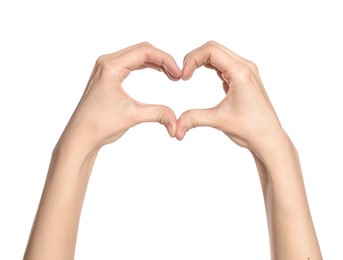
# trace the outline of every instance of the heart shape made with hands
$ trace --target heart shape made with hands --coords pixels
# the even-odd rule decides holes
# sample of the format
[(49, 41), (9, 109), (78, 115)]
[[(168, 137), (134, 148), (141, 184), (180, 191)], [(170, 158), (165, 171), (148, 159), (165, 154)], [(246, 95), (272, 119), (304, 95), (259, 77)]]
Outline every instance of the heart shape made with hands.
[[(131, 50), (136, 53), (136, 59), (139, 60), (138, 56), (143, 52), (145, 56), (141, 59), (141, 63), (137, 63), (135, 68), (131, 63), (125, 66), (131, 69), (124, 78), (133, 70), (145, 68), (152, 68), (165, 73), (171, 80), (176, 81), (180, 79), (187, 80), (191, 78), (195, 70), (203, 66), (215, 70), (222, 82), (225, 92), (228, 92), (229, 88), (229, 84), (223, 75), (226, 70), (226, 66), (225, 61), (228, 50), (224, 47), (214, 42), (210, 42), (186, 55), (182, 70), (177, 66), (175, 60), (168, 54), (156, 48), (149, 44), (145, 43), (130, 47), (126, 49), (124, 55), (129, 56)], [(190, 129), (199, 126), (208, 126), (217, 128), (215, 113), (213, 113), (218, 106), (208, 109), (192, 109), (185, 111), (177, 120), (173, 110), (165, 106), (156, 114), (156, 120), (152, 119), (144, 120), (147, 121), (157, 121), (166, 126), (170, 136), (175, 137), (180, 140), (184, 137), (185, 133)], [(140, 53), (137, 51), (139, 48), (143, 51)]]
[[(218, 129), (226, 134), (238, 145), (247, 147), (251, 144), (267, 138), (281, 127), (274, 110), (264, 89), (256, 66), (251, 62), (239, 56), (228, 49), (214, 42), (210, 42), (185, 55), (182, 71), (178, 66), (172, 56), (148, 44), (139, 44), (112, 54), (105, 55), (99, 58), (91, 76), (90, 85), (94, 84), (94, 88), (90, 87), (85, 91), (85, 95), (92, 92), (90, 99), (91, 106), (85, 110), (85, 115), (93, 114), (98, 111), (96, 119), (102, 118), (96, 128), (103, 129), (103, 135), (99, 134), (99, 139), (105, 140), (106, 143), (116, 140), (127, 130), (137, 124), (147, 122), (159, 122), (166, 126), (170, 136), (182, 140), (188, 130), (200, 126), (206, 126)], [(152, 68), (164, 72), (172, 81), (183, 80), (189, 80), (197, 69), (204, 66), (216, 72), (227, 95), (215, 106), (207, 109), (191, 109), (186, 111), (177, 119), (172, 109), (163, 105), (143, 104), (133, 99), (121, 88), (121, 84), (132, 71), (147, 68)], [(113, 81), (116, 86), (113, 90)]]
[[(198, 72), (197, 70), (189, 81), (177, 80), (173, 79), (171, 83), (165, 82), (165, 76), (159, 75), (152, 70), (143, 70), (135, 72), (132, 76), (130, 75), (123, 83), (123, 87), (125, 91), (129, 96), (138, 101), (147, 104), (156, 104), (168, 106), (173, 112), (176, 118), (176, 123), (180, 118), (182, 119), (188, 112), (193, 113), (193, 108), (202, 109), (206, 109), (217, 105), (226, 96), (221, 86), (221, 82), (213, 71), (200, 67)], [(152, 84), (145, 85), (144, 88), (136, 87), (143, 82), (148, 82), (153, 80)], [(163, 119), (158, 119), (158, 121), (164, 124)], [(168, 75), (168, 71), (164, 73)]]
[[(160, 105), (149, 105), (150, 117), (146, 115), (139, 123), (146, 122), (159, 122), (166, 126), (170, 136), (175, 137), (179, 140), (182, 140), (188, 130), (200, 126), (208, 126), (222, 131), (230, 137), (233, 141), (242, 146), (246, 146), (248, 139), (254, 133), (257, 137), (260, 133), (264, 135), (263, 125), (272, 125), (266, 119), (270, 115), (274, 123), (278, 124), (278, 120), (261, 82), (257, 68), (252, 62), (241, 57), (225, 47), (215, 42), (209, 42), (204, 45), (192, 51), (185, 56), (182, 71), (177, 65), (172, 56), (150, 45), (142, 45), (134, 47), (132, 51), (137, 53), (135, 59), (136, 67), (128, 66), (131, 70), (126, 73), (126, 77), (133, 70), (145, 68), (152, 68), (165, 73), (171, 80), (176, 81), (180, 79), (185, 80), (189, 80), (197, 68), (204, 67), (214, 70), (222, 83), (223, 89), (226, 94), (222, 100), (214, 107), (203, 109), (191, 109), (186, 111), (177, 119), (172, 109), (166, 106)], [(142, 54), (140, 61), (138, 57), (139, 53)], [(140, 47), (143, 52), (138, 52)], [(151, 115), (156, 116), (151, 119)], [(128, 54), (129, 50), (124, 54)], [(259, 110), (260, 107), (264, 109)]]

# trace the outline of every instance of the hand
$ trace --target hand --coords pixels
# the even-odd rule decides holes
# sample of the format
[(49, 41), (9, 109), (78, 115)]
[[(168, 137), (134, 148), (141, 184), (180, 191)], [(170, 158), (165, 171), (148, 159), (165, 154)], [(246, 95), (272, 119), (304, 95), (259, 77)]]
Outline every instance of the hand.
[(234, 142), (255, 152), (259, 152), (266, 147), (266, 142), (270, 142), (274, 140), (278, 140), (284, 133), (271, 103), (263, 86), (256, 66), (251, 62), (239, 56), (223, 46), (215, 42), (209, 42), (204, 45), (192, 51), (185, 57), (182, 78), (184, 80), (190, 79), (195, 70), (203, 65), (216, 71), (223, 84), (224, 90), (226, 94), (225, 98), (216, 106), (208, 109), (194, 109), (184, 112), (178, 120), (176, 136), (181, 141), (189, 129), (201, 126), (210, 126), (222, 131), (231, 138)]
[(158, 49), (147, 43), (142, 43), (127, 48), (118, 52), (99, 57), (96, 63), (84, 93), (60, 140), (66, 141), (89, 146), (87, 148), (92, 149), (99, 148), (104, 145), (113, 142), (122, 136), (128, 129), (137, 124), (144, 122), (158, 122), (166, 126), (170, 136), (174, 137), (176, 129), (176, 118), (174, 112), (168, 107), (161, 105), (151, 105), (140, 103), (129, 96), (120, 85), (126, 77), (134, 70), (146, 68), (148, 67), (162, 71), (172, 80), (179, 80), (182, 72), (172, 57), (168, 54)]
[(226, 96), (217, 106), (207, 109), (197, 109), (184, 112), (178, 120), (176, 138), (182, 140), (187, 130), (199, 126), (210, 126), (222, 131), (239, 145), (248, 148), (253, 154), (259, 174), (265, 203), (270, 239), (271, 259), (322, 259), (319, 244), (317, 239), (308, 204), (299, 160), (295, 147), (282, 128), (271, 103), (263, 86), (256, 66), (251, 62), (240, 57), (228, 49), (214, 42), (210, 42), (190, 53), (185, 58), (182, 79), (187, 80), (191, 77), (195, 69), (203, 65), (216, 71), (223, 84)]

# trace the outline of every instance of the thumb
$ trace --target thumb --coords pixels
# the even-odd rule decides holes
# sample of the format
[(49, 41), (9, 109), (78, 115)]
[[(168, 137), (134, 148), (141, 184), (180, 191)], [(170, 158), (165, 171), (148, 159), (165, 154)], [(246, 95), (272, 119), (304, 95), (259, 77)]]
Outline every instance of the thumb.
[(182, 140), (189, 129), (195, 128), (199, 126), (207, 126), (215, 128), (219, 128), (218, 124), (219, 120), (218, 112), (216, 108), (210, 108), (206, 109), (194, 109), (186, 111), (180, 116), (177, 122), (176, 138), (179, 140)]
[(138, 104), (139, 108), (137, 111), (137, 124), (147, 122), (159, 122), (159, 123), (164, 125), (166, 128), (168, 132), (171, 137), (175, 137), (177, 120), (175, 114), (172, 109), (166, 106), (162, 105)]

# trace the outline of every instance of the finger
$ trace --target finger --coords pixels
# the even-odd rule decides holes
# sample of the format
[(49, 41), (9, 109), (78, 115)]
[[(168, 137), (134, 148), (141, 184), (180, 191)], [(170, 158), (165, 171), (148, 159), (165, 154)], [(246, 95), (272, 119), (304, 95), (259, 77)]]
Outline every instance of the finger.
[[(257, 66), (251, 61), (246, 59), (235, 53), (231, 50), (220, 44), (216, 42), (211, 42), (214, 44), (219, 48), (223, 49), (222, 50), (230, 55), (240, 62), (244, 64), (249, 67), (251, 71), (252, 71), (255, 78), (259, 83), (262, 87), (262, 90), (264, 95), (270, 104), (271, 104), (271, 102), (267, 93), (263, 86), (263, 83), (259, 74), (259, 72)], [(227, 92), (226, 89), (228, 89), (224, 81), (223, 85), (224, 87), (224, 91)]]
[(229, 86), (228, 81), (226, 81), (223, 77), (223, 72), (219, 71), (218, 69), (214, 67), (210, 64), (203, 65), (205, 66), (205, 67), (210, 69), (215, 70), (218, 76), (222, 81), (223, 89), (225, 93), (226, 95), (229, 89)]
[(240, 62), (246, 64), (246, 65), (250, 65), (250, 61), (242, 57), (226, 47), (214, 41), (211, 41), (211, 43), (219, 48)]
[(164, 125), (166, 128), (168, 132), (171, 137), (175, 137), (177, 120), (175, 115), (173, 111), (168, 107), (163, 105), (152, 105), (148, 104), (138, 103), (137, 106), (136, 120), (136, 124), (147, 122), (157, 122)]
[(133, 45), (125, 48), (119, 51), (112, 53), (110, 53), (99, 56), (96, 62), (96, 66), (94, 67), (98, 67), (101, 64), (106, 60), (114, 60), (114, 59), (124, 55), (124, 54), (128, 53), (134, 49), (135, 49), (143, 43), (141, 43), (139, 44)]
[(122, 80), (132, 71), (138, 69), (146, 64), (153, 64), (160, 68), (169, 73), (166, 75), (171, 75), (175, 78), (180, 78), (182, 72), (171, 55), (154, 47), (150, 44), (146, 43), (143, 43), (138, 45), (134, 48), (129, 51), (118, 57), (119, 63), (123, 69), (123, 75), (119, 75)]
[(249, 67), (251, 70), (251, 71), (255, 72), (254, 74), (255, 77), (262, 86), (262, 81), (259, 75), (257, 66), (251, 61), (246, 59), (241, 56), (237, 54), (231, 50), (220, 44), (216, 42), (212, 41), (212, 44), (216, 45), (217, 47), (221, 49), (225, 52), (230, 55), (237, 60), (242, 63)]
[(214, 67), (210, 64), (208, 64), (204, 65), (204, 66), (209, 69), (215, 70), (219, 78), (223, 81), (225, 80), (223, 77), (223, 72)]
[(225, 80), (230, 80), (236, 73), (242, 69), (243, 64), (217, 46), (215, 43), (209, 42), (201, 47), (187, 54), (184, 63), (182, 78), (184, 81), (190, 78), (196, 69), (204, 65), (208, 65), (212, 67), (221, 72)]
[(153, 63), (150, 63), (148, 62), (146, 63), (135, 69), (135, 70), (139, 70), (143, 69), (148, 68), (154, 69), (161, 72), (162, 71), (164, 70), (159, 66)]
[(115, 58), (123, 55), (132, 51), (132, 50), (137, 48), (145, 44), (147, 45), (151, 45), (150, 43), (146, 42), (140, 42), (142, 43), (135, 44), (131, 46), (127, 47), (116, 52), (111, 53), (107, 54), (105, 54), (99, 57), (99, 59), (106, 58)]
[(162, 66), (162, 71), (168, 76), (170, 80), (175, 81), (176, 81), (180, 80), (181, 76), (181, 74), (177, 76), (175, 76), (170, 72), (166, 66)]
[(136, 70), (148, 68), (154, 69), (158, 71), (162, 72), (169, 77), (169, 79), (173, 80), (174, 81), (178, 81), (180, 78), (180, 76), (173, 76), (169, 71), (166, 66), (162, 65), (162, 67), (159, 66), (153, 63), (150, 63), (148, 62), (143, 65), (135, 69)]
[[(98, 59), (98, 61), (101, 61), (105, 59), (112, 59), (122, 57), (125, 55), (129, 54), (131, 52), (136, 49), (142, 48), (142, 46), (149, 46), (155, 48), (150, 43), (146, 42), (141, 42), (143, 43), (136, 44), (125, 48), (121, 50), (116, 52), (103, 55), (101, 55)], [(161, 66), (149, 62), (145, 62), (147, 63), (143, 64), (135, 69), (135, 70), (144, 68), (149, 67), (159, 70), (161, 70)]]
[(218, 128), (220, 127), (218, 122), (221, 122), (220, 115), (217, 109), (215, 108), (211, 108), (207, 109), (195, 109), (189, 110), (183, 113), (180, 117), (177, 122), (176, 137), (178, 140), (182, 140), (187, 132), (190, 129), (202, 126), (207, 126), (215, 128), (219, 129)]

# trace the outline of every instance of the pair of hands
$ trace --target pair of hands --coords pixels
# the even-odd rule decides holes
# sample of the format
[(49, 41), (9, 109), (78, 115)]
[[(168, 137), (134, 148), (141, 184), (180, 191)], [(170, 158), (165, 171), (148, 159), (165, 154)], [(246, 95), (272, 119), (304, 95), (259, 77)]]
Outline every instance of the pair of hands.
[[(171, 56), (148, 43), (141, 43), (111, 54), (100, 56), (96, 63), (86, 88), (80, 101), (62, 136), (61, 140), (75, 143), (91, 151), (99, 148), (118, 139), (130, 128), (140, 123), (147, 122), (158, 122), (166, 126), (170, 136), (182, 140), (189, 129), (201, 126), (209, 126), (222, 131), (239, 145), (247, 148), (257, 154), (262, 154), (269, 143), (282, 135), (283, 131), (276, 114), (261, 81), (257, 68), (253, 63), (239, 56), (218, 43), (211, 41), (187, 54), (185, 58), (182, 71)], [(123, 89), (121, 84), (132, 71), (147, 68), (152, 68), (163, 72), (173, 81), (190, 79), (195, 70), (202, 66), (215, 70), (222, 83), (226, 95), (222, 101), (214, 107), (206, 109), (194, 109), (184, 112), (178, 120), (170, 107), (162, 105), (143, 104), (130, 97)]]
[[(30, 237), (24, 259), (73, 259), (81, 210), (89, 179), (99, 149), (104, 145), (115, 141), (134, 125), (145, 122), (158, 122), (166, 126), (170, 135), (182, 140), (189, 129), (199, 126), (210, 126), (222, 131), (239, 145), (247, 148), (253, 153), (260, 179), (264, 197), (270, 238), (272, 259), (311, 259), (322, 259), (309, 209), (298, 156), (295, 148), (281, 127), (276, 114), (264, 88), (255, 65), (215, 42), (209, 42), (186, 55), (182, 71), (170, 55), (146, 43), (136, 45), (112, 54), (102, 56), (98, 59), (83, 95), (56, 147), (53, 154), (40, 204)], [(206, 109), (194, 109), (184, 112), (177, 120), (173, 111), (166, 106), (143, 104), (131, 98), (120, 85), (131, 71), (148, 67), (162, 71), (172, 80), (188, 80), (199, 66), (205, 66), (216, 71), (223, 85), (226, 95), (220, 103), (214, 107)]]

